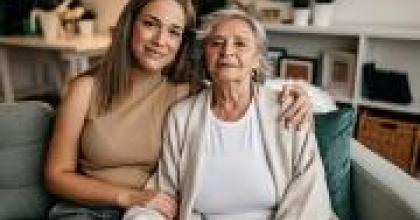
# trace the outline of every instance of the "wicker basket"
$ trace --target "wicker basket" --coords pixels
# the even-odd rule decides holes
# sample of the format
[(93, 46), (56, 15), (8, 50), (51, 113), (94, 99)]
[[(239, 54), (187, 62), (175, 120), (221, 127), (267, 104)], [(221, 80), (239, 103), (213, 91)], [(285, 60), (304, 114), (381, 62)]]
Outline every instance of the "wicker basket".
[(416, 134), (414, 147), (413, 152), (413, 162), (410, 169), (411, 173), (415, 174), (419, 174), (420, 170), (419, 164), (420, 156), (420, 126), (418, 126), (417, 129)]
[(357, 137), (359, 141), (371, 149), (392, 162), (404, 170), (412, 174), (415, 172), (415, 163), (417, 155), (415, 153), (415, 137), (416, 125), (395, 119), (385, 118), (371, 115), (365, 110), (361, 115), (359, 124)]

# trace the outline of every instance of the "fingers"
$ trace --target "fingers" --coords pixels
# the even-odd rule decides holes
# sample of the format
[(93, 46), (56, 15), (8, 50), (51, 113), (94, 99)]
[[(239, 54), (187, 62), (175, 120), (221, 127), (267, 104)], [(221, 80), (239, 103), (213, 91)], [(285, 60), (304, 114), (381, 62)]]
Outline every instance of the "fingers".
[(313, 114), (311, 108), (303, 118), (301, 121), (301, 123), (297, 125), (297, 130), (303, 130), (311, 125), (311, 124), (313, 120)]
[(280, 116), (282, 121), (288, 120), (287, 115), (291, 114), (290, 111), (290, 109), (294, 103), (293, 104), (294, 100), (293, 99), (289, 97), (284, 100), (283, 101), (281, 105)]
[(176, 216), (177, 212), (177, 204), (175, 200), (173, 198), (166, 194), (162, 193), (159, 193), (146, 205), (158, 211), (168, 219), (172, 219)]
[(284, 119), (284, 115), (288, 110), (291, 106), (293, 104), (294, 100), (290, 93), (289, 88), (288, 90), (287, 86), (284, 86), (284, 88), (281, 92), (279, 96), (279, 101), (281, 104), (281, 110), (280, 115), (282, 119)]
[(305, 104), (305, 101), (301, 99), (298, 99), (294, 101), (291, 97), (289, 100), (290, 100), (287, 107), (283, 113), (282, 116), (283, 117), (286, 124), (286, 127), (294, 126), (301, 123), (300, 118), (301, 120), (306, 113), (307, 106), (306, 108)]
[(304, 99), (301, 98), (293, 99), (293, 97), (290, 97), (288, 98), (287, 109), (285, 109), (282, 115), (287, 121), (291, 121), (294, 117), (304, 106), (306, 104)]
[(312, 108), (310, 100), (306, 93), (307, 91), (296, 85), (292, 88), (284, 87), (284, 91), (281, 93), (280, 97), (282, 101), (281, 117), (286, 123), (285, 127), (290, 127), (292, 126), (298, 128), (296, 129), (300, 129), (305, 125), (309, 124), (312, 117)]
[(282, 91), (280, 93), (280, 101), (282, 102), (286, 100), (290, 95), (290, 90), (288, 85), (284, 85)]
[(175, 200), (173, 198), (166, 194), (160, 194), (162, 195), (162, 199), (164, 202), (164, 206), (166, 215), (169, 219), (173, 219), (176, 216), (177, 212), (177, 204)]
[(290, 122), (290, 126), (295, 127), (298, 129), (296, 130), (301, 130), (305, 127), (307, 127), (310, 123), (312, 118), (312, 114), (311, 107), (308, 105), (304, 105), (294, 116), (292, 120)]

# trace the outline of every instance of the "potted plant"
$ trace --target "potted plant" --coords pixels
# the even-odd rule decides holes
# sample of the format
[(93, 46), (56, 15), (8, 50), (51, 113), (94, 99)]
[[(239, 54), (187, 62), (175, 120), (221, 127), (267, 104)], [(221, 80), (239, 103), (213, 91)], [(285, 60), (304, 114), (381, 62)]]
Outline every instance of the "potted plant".
[(318, 26), (329, 26), (331, 23), (332, 18), (334, 10), (335, 0), (315, 0), (315, 4), (313, 6), (313, 25)]
[(309, 8), (309, 0), (293, 0), (294, 16), (294, 25), (301, 26), (308, 26), (309, 22), (310, 9)]

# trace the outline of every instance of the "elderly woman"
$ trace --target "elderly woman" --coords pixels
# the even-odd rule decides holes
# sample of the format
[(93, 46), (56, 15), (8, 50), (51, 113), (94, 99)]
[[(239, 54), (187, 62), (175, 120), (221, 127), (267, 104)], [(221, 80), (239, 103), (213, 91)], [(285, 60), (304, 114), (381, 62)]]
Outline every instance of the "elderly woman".
[(258, 85), (253, 79), (258, 74), (266, 70), (267, 64), (263, 55), (265, 51), (265, 33), (263, 27), (255, 20), (243, 12), (233, 9), (226, 9), (208, 15), (204, 20), (201, 34), (206, 68), (211, 78), (212, 84), (208, 89), (175, 105), (168, 114), (167, 122), (163, 137), (163, 155), (159, 164), (157, 182), (160, 190), (170, 194), (180, 202), (179, 219), (185, 220), (196, 219), (225, 220), (270, 219), (337, 219), (331, 208), (322, 165), (313, 131), (307, 126), (299, 130), (285, 127), (275, 119), (280, 107), (275, 93)]

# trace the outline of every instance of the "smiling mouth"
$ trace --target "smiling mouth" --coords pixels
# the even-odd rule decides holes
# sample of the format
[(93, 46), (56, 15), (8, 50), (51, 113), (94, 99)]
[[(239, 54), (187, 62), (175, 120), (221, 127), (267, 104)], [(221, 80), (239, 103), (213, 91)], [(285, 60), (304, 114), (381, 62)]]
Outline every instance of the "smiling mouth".
[(147, 53), (152, 56), (155, 57), (162, 57), (166, 56), (166, 53), (161, 52), (152, 48), (149, 48), (147, 47), (145, 48)]
[(222, 68), (237, 68), (238, 66), (234, 64), (228, 63), (221, 63), (217, 64), (217, 67)]

